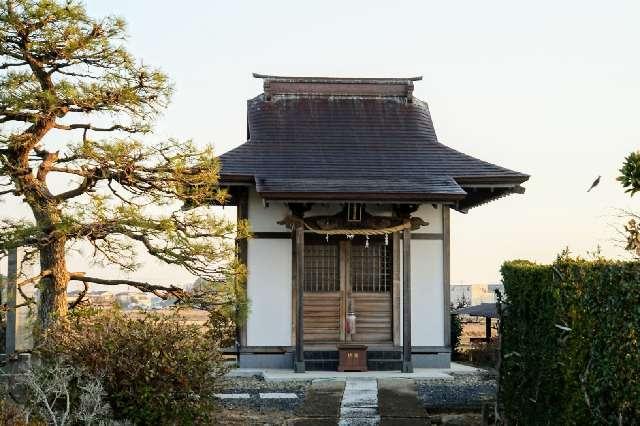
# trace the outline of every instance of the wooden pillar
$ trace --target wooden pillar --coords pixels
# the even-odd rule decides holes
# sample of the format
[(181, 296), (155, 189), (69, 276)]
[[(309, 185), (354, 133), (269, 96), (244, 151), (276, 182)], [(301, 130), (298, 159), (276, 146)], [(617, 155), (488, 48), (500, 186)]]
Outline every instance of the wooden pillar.
[[(242, 220), (248, 220), (248, 198), (249, 194), (247, 188), (242, 187), (234, 189), (236, 190), (235, 196), (237, 197), (236, 220), (238, 224)], [(240, 318), (239, 312), (236, 312), (236, 345), (238, 361), (239, 364), (240, 352), (240, 348), (247, 346), (247, 337), (246, 318)], [(248, 240), (245, 238), (236, 240), (236, 251), (238, 260), (246, 267), (248, 267)], [(246, 280), (242, 284), (246, 297), (247, 295), (247, 284)]]
[(18, 328), (18, 319), (16, 306), (17, 302), (17, 288), (18, 256), (18, 252), (16, 248), (8, 249), (8, 272), (6, 294), (7, 312), (5, 346), (5, 352), (8, 356), (16, 352), (16, 347)]
[(405, 229), (403, 232), (403, 314), (403, 354), (402, 373), (412, 373), (413, 369), (411, 353), (411, 255), (411, 229)]
[(444, 330), (443, 329), (445, 347), (450, 348), (452, 350), (456, 348), (451, 348), (451, 315), (450, 292), (450, 206), (442, 205), (443, 241), (443, 295), (444, 302), (443, 306), (444, 316), (443, 320)]
[(296, 276), (297, 298), (296, 327), (296, 341), (294, 371), (297, 373), (305, 373), (304, 348), (304, 260), (304, 226), (298, 224), (295, 228), (295, 239), (292, 241), (295, 246), (296, 260)]
[(491, 327), (492, 322), (491, 321), (491, 317), (487, 317), (489, 316), (485, 317), (485, 329), (486, 341), (488, 344), (491, 340), (491, 336), (492, 332)]
[(399, 232), (394, 232), (392, 238), (393, 249), (392, 253), (393, 261), (393, 334), (393, 345), (397, 347), (400, 346), (401, 338), (401, 314), (400, 310), (401, 302), (401, 293), (400, 288), (401, 282), (400, 254), (401, 242)]

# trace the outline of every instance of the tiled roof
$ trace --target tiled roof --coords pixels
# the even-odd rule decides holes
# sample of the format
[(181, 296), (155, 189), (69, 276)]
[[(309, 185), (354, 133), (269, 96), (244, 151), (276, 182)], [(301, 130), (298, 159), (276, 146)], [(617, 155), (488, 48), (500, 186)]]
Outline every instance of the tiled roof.
[(248, 101), (248, 131), (249, 141), (221, 156), (222, 165), (221, 182), (248, 181), (256, 182), (257, 191), (266, 198), (291, 199), (292, 194), (301, 199), (342, 198), (379, 200), (384, 199), (411, 200), (415, 201), (465, 199), (465, 187), (492, 185), (499, 187), (518, 185), (528, 179), (527, 175), (485, 162), (452, 149), (438, 142), (427, 104), (417, 99), (403, 96), (351, 96), (272, 94), (268, 98), (263, 94)]

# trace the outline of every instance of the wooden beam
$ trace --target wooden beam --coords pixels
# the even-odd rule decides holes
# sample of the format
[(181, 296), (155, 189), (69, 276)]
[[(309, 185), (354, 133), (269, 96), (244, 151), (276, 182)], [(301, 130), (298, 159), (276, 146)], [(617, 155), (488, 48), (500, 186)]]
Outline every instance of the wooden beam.
[(442, 233), (418, 233), (414, 232), (413, 234), (412, 232), (412, 239), (417, 240), (443, 240), (444, 236)]
[(442, 205), (443, 246), (443, 304), (444, 316), (443, 320), (444, 328), (444, 345), (447, 347), (451, 347), (451, 330), (450, 297), (450, 210), (449, 206)]
[(411, 248), (411, 232), (408, 228), (403, 231), (403, 354), (402, 373), (413, 373), (413, 368), (411, 354)]
[(295, 230), (296, 260), (296, 276), (297, 298), (297, 302), (296, 341), (296, 346), (294, 372), (298, 373), (305, 373), (304, 348), (304, 226), (296, 226)]
[(261, 232), (253, 232), (251, 236), (254, 239), (292, 239), (292, 233), (289, 231), (282, 231), (280, 232), (276, 231), (272, 231), (268, 232), (265, 231)]

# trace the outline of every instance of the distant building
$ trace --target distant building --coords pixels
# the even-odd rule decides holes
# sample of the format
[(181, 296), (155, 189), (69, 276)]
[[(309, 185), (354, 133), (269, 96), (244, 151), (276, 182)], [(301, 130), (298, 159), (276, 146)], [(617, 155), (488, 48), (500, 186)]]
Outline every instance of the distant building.
[(474, 306), (483, 303), (496, 303), (497, 301), (495, 290), (497, 290), (504, 294), (504, 288), (502, 284), (474, 284), (454, 285), (456, 284), (450, 286), (450, 300), (454, 307), (459, 307), (463, 305), (468, 306)]
[[(85, 296), (83, 300), (92, 306), (97, 307), (112, 307), (116, 302), (115, 296), (113, 293), (106, 291), (89, 291)], [(77, 299), (81, 292), (81, 290), (74, 290), (67, 293), (67, 299), (69, 303), (73, 302)]]

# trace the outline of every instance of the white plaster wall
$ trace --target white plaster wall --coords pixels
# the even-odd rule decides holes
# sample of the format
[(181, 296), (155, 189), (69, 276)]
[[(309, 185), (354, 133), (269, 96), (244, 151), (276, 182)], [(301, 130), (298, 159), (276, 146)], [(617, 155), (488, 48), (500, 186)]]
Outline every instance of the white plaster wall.
[(443, 283), (443, 242), (439, 240), (411, 240), (411, 293), (412, 305), (411, 314), (412, 346), (444, 346), (444, 306)]
[(247, 346), (288, 346), (292, 344), (291, 339), (292, 259), (291, 239), (254, 239), (248, 241), (248, 270), (247, 289), (250, 306), (250, 310), (247, 321)]
[[(444, 305), (443, 282), (444, 278), (443, 269), (443, 240), (423, 240), (411, 239), (411, 291), (412, 307), (411, 312), (412, 346), (444, 346)], [(436, 209), (430, 204), (424, 204), (411, 216), (417, 216), (428, 222), (429, 226), (421, 228), (413, 233), (443, 233), (442, 205), (437, 205)], [(400, 252), (400, 272), (401, 284), (403, 276), (402, 241), (401, 239)], [(402, 283), (400, 288), (401, 298), (400, 319), (402, 331)], [(402, 332), (401, 332), (400, 340), (402, 344)]]
[(248, 210), (248, 217), (250, 226), (252, 232), (285, 232), (289, 231), (286, 226), (276, 223), (286, 217), (290, 212), (286, 205), (281, 202), (269, 202), (269, 206), (265, 207), (262, 199), (257, 193), (254, 188), (249, 189)]
[(437, 203), (435, 209), (432, 204), (422, 204), (417, 211), (412, 214), (412, 216), (421, 218), (430, 224), (430, 225), (422, 227), (415, 231), (412, 232), (416, 233), (443, 233), (442, 214), (442, 205)]

